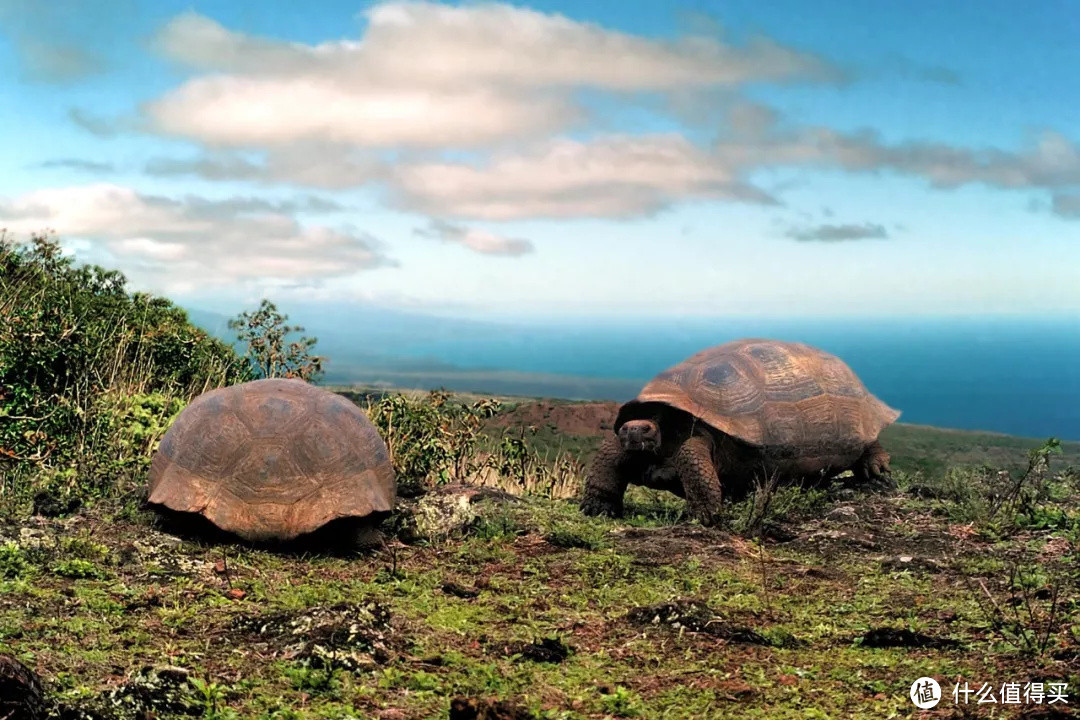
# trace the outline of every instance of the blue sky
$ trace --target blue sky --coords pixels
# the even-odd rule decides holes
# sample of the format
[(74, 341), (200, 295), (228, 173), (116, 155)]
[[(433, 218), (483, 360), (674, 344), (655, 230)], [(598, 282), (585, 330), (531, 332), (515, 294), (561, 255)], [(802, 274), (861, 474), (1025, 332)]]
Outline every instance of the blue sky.
[(18, 236), (51, 227), (77, 256), (125, 270), (135, 286), (168, 294), (184, 303), (228, 312), (267, 294), (282, 303), (355, 303), (475, 317), (761, 315), (773, 316), (1075, 314), (1080, 310), (1080, 98), (1080, 12), (1068, 3), (922, 2), (661, 2), (421, 3), (39, 2), (0, 0), (0, 224)]

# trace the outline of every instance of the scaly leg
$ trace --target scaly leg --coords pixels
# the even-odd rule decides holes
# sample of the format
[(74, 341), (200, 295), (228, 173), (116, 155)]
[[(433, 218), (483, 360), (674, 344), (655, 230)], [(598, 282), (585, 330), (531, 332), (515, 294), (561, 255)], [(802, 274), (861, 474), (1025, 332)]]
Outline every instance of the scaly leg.
[(606, 515), (619, 518), (623, 511), (623, 499), (629, 480), (627, 462), (621, 443), (617, 437), (611, 436), (604, 441), (589, 467), (580, 507), (586, 515)]
[(677, 471), (686, 497), (688, 510), (691, 516), (707, 526), (715, 525), (720, 517), (720, 511), (723, 495), (717, 469), (713, 459), (711, 438), (704, 435), (693, 435), (681, 446), (673, 458), (672, 463)]
[(869, 445), (852, 469), (857, 479), (866, 483), (891, 485), (892, 481), (890, 465), (890, 457), (879, 442), (875, 441)]

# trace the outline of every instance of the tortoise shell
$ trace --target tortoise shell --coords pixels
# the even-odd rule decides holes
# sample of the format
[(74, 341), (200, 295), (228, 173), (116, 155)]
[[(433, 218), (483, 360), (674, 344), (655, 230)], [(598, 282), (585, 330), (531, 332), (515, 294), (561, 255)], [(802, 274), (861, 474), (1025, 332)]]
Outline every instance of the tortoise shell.
[(180, 512), (199, 513), (216, 526), (248, 540), (289, 540), (313, 531), (338, 518), (380, 516), (393, 510), (397, 485), (386, 446), (370, 419), (351, 401), (297, 379), (265, 379), (217, 389), (201, 395), (185, 408), (166, 432), (153, 459), (149, 475), (149, 502)]
[(40, 680), (35, 673), (11, 655), (0, 654), (0, 718), (8, 718), (28, 720), (35, 720), (46, 717), (48, 709)]
[(804, 344), (760, 339), (743, 339), (709, 348), (660, 373), (644, 387), (638, 396), (621, 408), (614, 430), (629, 420), (650, 415), (650, 404), (660, 403), (684, 411), (717, 430), (754, 446), (797, 452), (813, 449), (864, 446), (876, 440), (882, 429), (895, 421), (901, 414), (870, 394), (854, 372), (838, 357)]

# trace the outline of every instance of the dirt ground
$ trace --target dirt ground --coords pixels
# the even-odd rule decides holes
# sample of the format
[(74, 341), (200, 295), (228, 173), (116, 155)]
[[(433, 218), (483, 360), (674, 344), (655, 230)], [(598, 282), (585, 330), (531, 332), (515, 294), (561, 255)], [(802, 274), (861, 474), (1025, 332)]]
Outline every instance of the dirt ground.
[[(42, 677), (56, 717), (110, 718), (191, 717), (220, 718), (671, 718), (1070, 717), (1080, 684), (1080, 639), (1068, 618), (1076, 608), (1075, 542), (1055, 528), (1026, 529), (1009, 538), (994, 537), (949, 517), (940, 501), (898, 493), (832, 496), (809, 517), (789, 517), (763, 544), (729, 532), (685, 523), (672, 512), (671, 498), (636, 490), (628, 519), (584, 518), (570, 502), (539, 500), (482, 501), (480, 519), (462, 536), (423, 546), (393, 541), (373, 555), (354, 557), (278, 554), (231, 544), (207, 544), (161, 532), (151, 514), (129, 508), (97, 508), (69, 518), (33, 518), (0, 524), (0, 651), (13, 654)], [(952, 701), (953, 686), (1067, 681), (1070, 704), (959, 704)], [(1039, 576), (1031, 585), (1032, 636), (1038, 635), (1052, 591), (1063, 609), (1037, 652), (992, 619), (993, 608), (1030, 612), (1010, 589), (1010, 572), (1017, 562)], [(907, 695), (913, 680), (936, 677), (946, 696), (934, 710), (917, 711)]]

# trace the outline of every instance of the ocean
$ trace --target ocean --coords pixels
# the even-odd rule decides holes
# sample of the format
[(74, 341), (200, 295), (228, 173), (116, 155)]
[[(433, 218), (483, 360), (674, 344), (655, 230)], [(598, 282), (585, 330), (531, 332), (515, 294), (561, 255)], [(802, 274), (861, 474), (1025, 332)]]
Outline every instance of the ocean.
[[(1075, 318), (997, 319), (941, 319), (833, 320), (644, 320), (632, 322), (464, 323), (457, 327), (450, 321), (436, 332), (411, 332), (403, 325), (400, 334), (383, 325), (377, 348), (382, 361), (352, 361), (344, 348), (330, 354), (332, 380), (401, 382), (411, 377), (427, 385), (443, 385), (451, 389), (603, 399), (626, 400), (655, 373), (706, 347), (741, 337), (764, 337), (806, 342), (842, 357), (880, 399), (902, 412), (901, 422), (1005, 433), (1029, 437), (1080, 440), (1080, 320)], [(411, 371), (400, 375), (393, 372), (395, 362)]]

